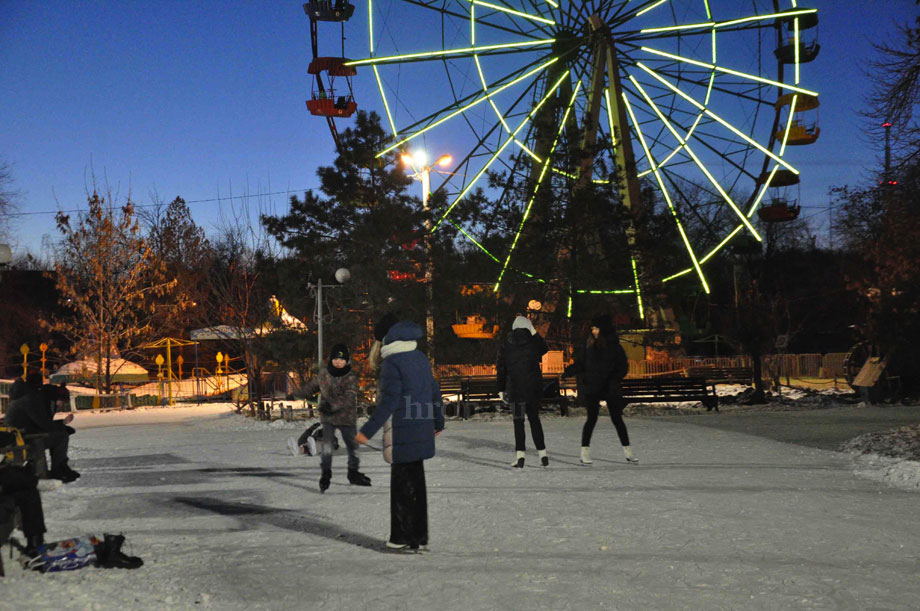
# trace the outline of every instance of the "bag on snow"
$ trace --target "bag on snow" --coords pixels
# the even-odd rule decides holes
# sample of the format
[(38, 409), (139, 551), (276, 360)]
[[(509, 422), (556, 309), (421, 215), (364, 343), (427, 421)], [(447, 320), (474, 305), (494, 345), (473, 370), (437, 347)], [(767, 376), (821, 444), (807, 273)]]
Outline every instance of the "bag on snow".
[(118, 568), (135, 569), (143, 566), (143, 560), (137, 557), (125, 555), (121, 550), (126, 538), (122, 535), (104, 534), (102, 539), (92, 535), (87, 535), (45, 544), (38, 547), (39, 554), (25, 562), (25, 568), (45, 572), (56, 572), (74, 570), (92, 564), (101, 568)]
[(39, 554), (26, 563), (26, 568), (46, 572), (54, 572), (74, 570), (96, 562), (96, 546), (100, 544), (101, 540), (91, 534), (44, 544), (39, 547)]

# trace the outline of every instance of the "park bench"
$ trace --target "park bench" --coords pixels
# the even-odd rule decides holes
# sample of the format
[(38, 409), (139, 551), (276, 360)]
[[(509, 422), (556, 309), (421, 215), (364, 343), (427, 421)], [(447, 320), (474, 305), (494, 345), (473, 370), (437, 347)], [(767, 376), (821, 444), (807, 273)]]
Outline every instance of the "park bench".
[[(496, 376), (472, 376), (459, 379), (459, 400), (456, 407), (452, 404), (445, 407), (448, 415), (466, 418), (475, 413), (477, 405), (501, 402)], [(541, 403), (551, 405), (559, 405), (561, 415), (567, 415), (568, 401), (565, 395), (561, 390), (561, 381), (558, 375), (543, 376), (543, 394), (541, 398)], [(442, 389), (442, 395), (446, 392)]]
[(718, 412), (718, 397), (713, 383), (705, 378), (701, 377), (655, 377), (651, 378), (623, 379), (622, 384), (623, 399), (627, 403), (673, 402), (692, 401), (700, 401), (710, 411), (714, 409)]
[(438, 380), (439, 388), (442, 395), (455, 395), (459, 396), (461, 391), (461, 382), (463, 378), (460, 376), (446, 376)]
[(753, 369), (750, 367), (727, 367), (705, 366), (691, 366), (684, 371), (687, 378), (695, 378), (702, 377), (713, 383), (739, 383), (749, 385), (753, 383)]
[[(710, 410), (718, 410), (718, 398), (713, 384), (705, 378), (688, 378), (672, 376), (651, 378), (627, 378), (622, 381), (621, 385), (624, 401), (628, 403), (675, 402), (682, 401), (700, 401)], [(577, 390), (577, 381), (573, 376), (560, 379), (560, 389), (563, 393), (567, 390)]]

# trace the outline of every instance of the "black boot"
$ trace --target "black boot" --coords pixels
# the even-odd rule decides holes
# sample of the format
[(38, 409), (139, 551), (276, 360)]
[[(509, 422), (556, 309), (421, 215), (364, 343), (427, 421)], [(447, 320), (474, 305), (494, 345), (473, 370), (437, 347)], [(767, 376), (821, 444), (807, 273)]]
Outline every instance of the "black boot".
[(104, 540), (99, 544), (95, 548), (97, 558), (96, 565), (102, 568), (118, 568), (135, 569), (143, 566), (143, 561), (138, 557), (128, 556), (120, 551), (125, 539), (123, 535), (104, 534)]
[(323, 493), (329, 488), (331, 480), (331, 469), (323, 469), (321, 477), (319, 483), (320, 492)]
[(48, 471), (48, 477), (52, 479), (57, 479), (66, 484), (74, 481), (80, 476), (65, 466), (57, 466)]
[(356, 469), (349, 469), (347, 476), (350, 484), (361, 486), (371, 486), (371, 481), (369, 477), (363, 474)]
[(44, 539), (42, 533), (37, 535), (27, 536), (26, 542), (26, 546), (23, 553), (29, 558), (33, 558), (40, 553), (39, 549), (44, 543)]

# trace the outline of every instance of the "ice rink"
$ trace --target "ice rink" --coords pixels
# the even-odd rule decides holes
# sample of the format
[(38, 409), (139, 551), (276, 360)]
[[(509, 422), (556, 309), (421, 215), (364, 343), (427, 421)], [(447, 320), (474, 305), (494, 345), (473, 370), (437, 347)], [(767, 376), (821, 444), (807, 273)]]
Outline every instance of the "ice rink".
[(438, 456), (426, 462), (432, 551), (411, 556), (388, 553), (382, 548), (389, 529), (389, 468), (376, 450), (361, 449), (362, 470), (374, 480), (371, 489), (347, 485), (344, 448), (336, 454), (332, 486), (326, 494), (318, 493), (319, 458), (289, 455), (284, 441), (304, 429), (302, 424), (256, 422), (233, 413), (226, 404), (77, 415), (71, 463), (84, 477), (44, 496), (49, 541), (89, 533), (124, 532), (130, 553), (144, 558), (145, 566), (136, 571), (88, 568), (56, 574), (27, 573), (6, 557), (8, 576), (0, 582), (3, 609), (287, 609), (552, 610), (615, 609), (648, 611), (660, 609), (916, 609), (920, 594), (920, 526), (917, 493), (858, 475), (851, 455), (693, 424), (687, 419), (626, 418), (639, 466), (626, 464), (611, 424), (603, 413), (592, 442), (593, 467), (577, 464), (582, 418), (544, 418), (551, 467), (541, 468), (531, 447), (523, 471), (509, 469), (514, 442), (509, 419), (450, 421), (438, 441)]

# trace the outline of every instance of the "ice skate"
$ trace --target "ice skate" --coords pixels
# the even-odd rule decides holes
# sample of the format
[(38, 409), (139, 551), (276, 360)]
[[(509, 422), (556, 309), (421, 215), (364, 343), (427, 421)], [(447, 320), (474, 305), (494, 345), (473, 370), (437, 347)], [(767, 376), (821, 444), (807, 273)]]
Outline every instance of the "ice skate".
[(539, 450), (538, 452), (540, 459), (541, 465), (544, 467), (548, 467), (549, 463), (547, 452), (544, 448), (543, 450)]
[(590, 456), (590, 450), (589, 446), (582, 446), (581, 449), (580, 460), (582, 465), (589, 465), (594, 464)]
[(313, 436), (309, 436), (306, 441), (305, 453), (310, 456), (314, 456), (317, 455), (317, 449), (316, 442)]
[(296, 439), (293, 437), (289, 437), (287, 441), (287, 446), (292, 455), (297, 456), (302, 454), (303, 450), (297, 443)]
[(624, 454), (626, 459), (628, 463), (633, 464), (638, 464), (639, 460), (634, 456), (630, 446), (623, 446)]
[(319, 488), (321, 493), (323, 493), (330, 487), (331, 477), (331, 470), (323, 470), (319, 483)]
[(412, 546), (408, 544), (403, 544), (387, 541), (385, 546), (387, 551), (394, 553), (409, 554), (417, 554), (420, 550), (419, 546)]
[(512, 468), (523, 469), (525, 461), (525, 452), (521, 451), (517, 451), (515, 459), (511, 464)]
[(354, 485), (361, 486), (371, 486), (371, 481), (369, 477), (360, 472), (356, 469), (352, 470), (350, 469), (347, 476), (349, 483)]

